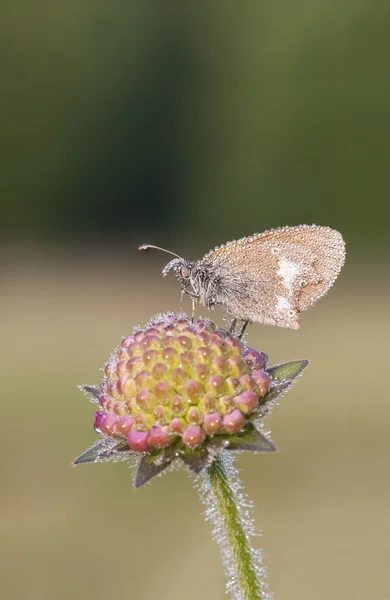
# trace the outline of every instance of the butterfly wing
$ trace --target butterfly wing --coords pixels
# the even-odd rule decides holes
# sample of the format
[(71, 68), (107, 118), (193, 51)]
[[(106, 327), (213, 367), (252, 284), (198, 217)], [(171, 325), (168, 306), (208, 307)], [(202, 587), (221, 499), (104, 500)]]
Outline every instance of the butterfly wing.
[(208, 253), (200, 262), (204, 264), (218, 283), (215, 294), (215, 300), (229, 313), (237, 318), (297, 329), (299, 325), (299, 313), (311, 306), (330, 289), (338, 275), (345, 260), (345, 244), (340, 233), (327, 227), (301, 225), (294, 227), (285, 227), (268, 231), (228, 243)]

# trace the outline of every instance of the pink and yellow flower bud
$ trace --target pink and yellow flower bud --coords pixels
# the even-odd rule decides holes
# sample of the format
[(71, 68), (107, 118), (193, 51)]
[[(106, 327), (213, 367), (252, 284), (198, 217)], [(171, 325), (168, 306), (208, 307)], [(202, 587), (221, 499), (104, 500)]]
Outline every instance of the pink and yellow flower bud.
[(251, 349), (245, 349), (243, 342), (224, 330), (218, 330), (212, 322), (207, 320), (192, 321), (186, 317), (169, 315), (157, 319), (146, 328), (122, 339), (121, 346), (106, 365), (102, 384), (96, 392), (99, 408), (95, 415), (94, 427), (101, 434), (123, 440), (133, 452), (145, 453), (165, 448), (173, 444), (178, 448), (187, 448), (186, 452), (206, 445), (216, 436), (227, 436), (239, 433), (256, 414), (262, 399), (269, 390), (272, 382), (270, 375), (265, 370), (268, 361), (265, 354)]

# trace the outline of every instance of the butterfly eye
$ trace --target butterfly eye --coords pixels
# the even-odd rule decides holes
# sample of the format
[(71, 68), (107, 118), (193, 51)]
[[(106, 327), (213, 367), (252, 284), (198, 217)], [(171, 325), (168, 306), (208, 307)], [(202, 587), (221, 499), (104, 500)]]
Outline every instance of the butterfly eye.
[(180, 268), (180, 276), (185, 279), (187, 279), (190, 275), (190, 270), (188, 266), (185, 265)]

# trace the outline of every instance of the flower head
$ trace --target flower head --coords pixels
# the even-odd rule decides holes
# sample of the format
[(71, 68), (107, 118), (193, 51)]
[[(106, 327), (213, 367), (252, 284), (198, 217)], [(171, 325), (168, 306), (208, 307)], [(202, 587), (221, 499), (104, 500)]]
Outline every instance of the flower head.
[(270, 368), (267, 355), (254, 349), (248, 349), (241, 340), (222, 329), (218, 329), (210, 319), (201, 319), (193, 322), (185, 315), (168, 314), (156, 317), (145, 327), (122, 339), (122, 343), (105, 366), (103, 380), (99, 388), (81, 386), (100, 405), (95, 415), (95, 430), (102, 435), (103, 439), (77, 459), (75, 463), (98, 461), (133, 455), (140, 457), (136, 478), (137, 487), (165, 469), (175, 460), (181, 459), (195, 472), (201, 471), (221, 448), (235, 450), (272, 451), (276, 449), (273, 443), (259, 431), (259, 422), (269, 409), (272, 402), (307, 365), (307, 361), (298, 361)]

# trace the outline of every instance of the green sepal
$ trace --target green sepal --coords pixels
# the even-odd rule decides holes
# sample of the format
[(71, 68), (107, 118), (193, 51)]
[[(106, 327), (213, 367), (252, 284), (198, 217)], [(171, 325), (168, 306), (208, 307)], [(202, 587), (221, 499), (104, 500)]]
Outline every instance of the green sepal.
[(209, 465), (210, 461), (210, 453), (206, 446), (201, 448), (185, 448), (180, 452), (180, 456), (183, 461), (190, 469), (192, 471), (197, 474), (201, 472), (205, 467)]
[(265, 415), (267, 411), (267, 406), (281, 394), (289, 388), (293, 381), (304, 369), (309, 364), (309, 360), (301, 360), (297, 361), (293, 361), (271, 367), (266, 371), (271, 378), (272, 382), (270, 389), (260, 401), (256, 412)]
[(292, 383), (292, 380), (286, 380), (279, 383), (272, 384), (271, 388), (266, 394), (260, 401), (258, 406), (256, 410), (256, 413), (266, 414), (263, 409), (268, 405), (279, 396), (279, 395), (288, 390)]
[(240, 450), (256, 452), (268, 452), (277, 450), (276, 446), (261, 433), (256, 428), (251, 422), (247, 422), (242, 431), (235, 434), (224, 434), (216, 436), (214, 439), (224, 443), (223, 447), (227, 450)]
[(101, 462), (118, 459), (118, 454), (128, 451), (131, 454), (127, 441), (119, 441), (114, 439), (106, 438), (97, 442), (80, 456), (74, 460), (74, 465), (93, 462)]
[(290, 382), (298, 376), (308, 364), (310, 362), (307, 360), (298, 360), (274, 366), (266, 370), (268, 374), (276, 384), (288, 381)]
[(177, 456), (177, 451), (181, 444), (180, 438), (166, 448), (154, 450), (142, 457), (138, 467), (135, 479), (135, 487), (139, 488), (157, 475), (163, 472), (172, 462)]
[(81, 385), (83, 386), (79, 386), (82, 391), (87, 394), (88, 394), (94, 398), (94, 399), (99, 400), (101, 396), (100, 389), (94, 386), (85, 385)]

